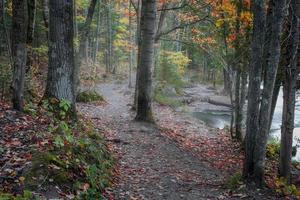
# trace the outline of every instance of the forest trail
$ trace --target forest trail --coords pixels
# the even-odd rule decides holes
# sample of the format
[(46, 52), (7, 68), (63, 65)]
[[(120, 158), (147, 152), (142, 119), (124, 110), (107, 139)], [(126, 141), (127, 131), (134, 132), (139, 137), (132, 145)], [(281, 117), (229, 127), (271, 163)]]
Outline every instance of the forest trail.
[[(103, 126), (113, 134), (112, 140), (118, 155), (118, 167), (119, 175), (117, 183), (112, 189), (111, 193), (118, 199), (168, 199), (172, 200), (183, 199), (191, 200), (198, 199), (228, 199), (228, 191), (223, 188), (225, 174), (220, 170), (213, 168), (200, 158), (195, 156), (192, 152), (185, 150), (176, 142), (166, 136), (158, 126), (138, 122), (134, 121), (134, 112), (131, 111), (131, 106), (133, 90), (129, 90), (126, 83), (105, 83), (97, 86), (96, 89), (105, 98), (108, 103), (106, 105), (98, 106), (83, 104), (78, 105), (79, 111), (93, 120), (96, 127), (103, 130)], [(182, 123), (183, 119), (185, 125), (198, 130), (199, 135), (204, 125), (196, 126), (184, 116), (184, 118), (177, 117), (177, 123)], [(171, 113), (162, 114), (161, 106), (154, 106), (154, 113), (158, 113), (155, 117), (159, 125), (161, 117), (165, 117)], [(231, 196), (231, 199), (240, 199), (241, 195), (239, 196)], [(243, 195), (244, 199), (252, 199), (247, 195)], [(208, 137), (206, 129), (204, 137)], [(185, 127), (186, 130), (190, 127)]]

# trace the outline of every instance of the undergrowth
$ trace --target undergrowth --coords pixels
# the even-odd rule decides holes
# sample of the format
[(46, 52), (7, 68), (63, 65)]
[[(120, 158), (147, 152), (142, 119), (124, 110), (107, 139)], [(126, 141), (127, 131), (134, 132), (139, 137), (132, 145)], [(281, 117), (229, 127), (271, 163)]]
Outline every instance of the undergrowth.
[(280, 151), (280, 142), (276, 139), (274, 139), (270, 141), (267, 145), (266, 150), (266, 154), (267, 158), (273, 159), (278, 158)]
[(225, 184), (225, 186), (228, 190), (229, 189), (233, 190), (239, 188), (243, 183), (243, 178), (242, 173), (238, 172), (234, 174), (230, 177), (228, 179)]
[[(47, 131), (37, 135), (38, 139), (37, 144), (32, 153), (32, 165), (27, 169), (24, 181), (25, 188), (31, 191), (35, 191), (39, 193), (40, 188), (46, 188), (58, 186), (67, 195), (77, 199), (103, 199), (102, 194), (105, 188), (110, 186), (114, 163), (114, 159), (109, 152), (104, 138), (101, 137), (94, 128), (91, 122), (79, 117), (76, 123), (68, 116), (71, 109), (71, 104), (64, 100), (60, 101), (53, 99), (48, 99), (43, 102), (43, 106), (50, 119), (52, 119)], [(26, 197), (18, 197), (12, 200), (22, 200)], [(2, 200), (2, 195), (0, 198)]]

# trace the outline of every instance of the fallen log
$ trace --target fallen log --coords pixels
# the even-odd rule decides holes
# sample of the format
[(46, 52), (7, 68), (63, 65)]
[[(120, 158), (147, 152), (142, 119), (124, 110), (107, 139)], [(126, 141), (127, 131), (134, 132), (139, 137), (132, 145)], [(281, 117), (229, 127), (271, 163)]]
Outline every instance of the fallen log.
[(228, 103), (219, 101), (213, 100), (209, 98), (208, 98), (207, 102), (211, 104), (219, 106), (223, 106), (227, 107), (232, 108), (232, 105)]

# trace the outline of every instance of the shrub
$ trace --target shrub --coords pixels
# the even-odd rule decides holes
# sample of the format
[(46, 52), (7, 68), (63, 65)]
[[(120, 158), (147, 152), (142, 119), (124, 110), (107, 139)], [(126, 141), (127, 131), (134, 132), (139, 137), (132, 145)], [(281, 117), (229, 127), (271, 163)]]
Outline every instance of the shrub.
[(282, 195), (286, 196), (290, 195), (294, 195), (298, 197), (300, 197), (300, 189), (299, 189), (293, 184), (288, 184), (287, 180), (285, 178), (281, 177), (279, 179), (278, 177), (275, 181), (276, 192)]
[(271, 141), (267, 144), (266, 152), (266, 156), (269, 158), (273, 159), (277, 157), (278, 157), (278, 156), (280, 152), (280, 144), (278, 140), (275, 139)]
[(238, 173), (233, 174), (226, 182), (225, 184), (226, 188), (231, 189), (236, 189), (243, 183), (242, 180), (243, 178), (241, 173), (240, 172), (236, 172)]

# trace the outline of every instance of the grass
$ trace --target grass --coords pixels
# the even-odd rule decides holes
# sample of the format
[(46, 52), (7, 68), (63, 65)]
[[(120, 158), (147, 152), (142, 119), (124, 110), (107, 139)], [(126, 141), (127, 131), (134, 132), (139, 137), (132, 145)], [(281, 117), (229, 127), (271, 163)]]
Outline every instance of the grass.
[(172, 99), (171, 97), (168, 97), (163, 94), (159, 92), (155, 94), (154, 99), (157, 102), (162, 105), (170, 106), (170, 107), (174, 108), (179, 107), (183, 105), (180, 101), (176, 99)]

